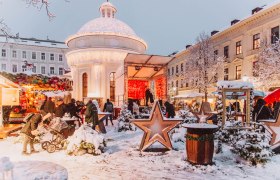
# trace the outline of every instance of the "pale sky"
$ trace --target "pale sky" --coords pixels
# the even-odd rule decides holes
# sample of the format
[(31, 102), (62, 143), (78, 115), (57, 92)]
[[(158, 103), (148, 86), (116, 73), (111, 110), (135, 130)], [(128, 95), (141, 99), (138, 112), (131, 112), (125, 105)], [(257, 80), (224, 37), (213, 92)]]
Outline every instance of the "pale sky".
[[(168, 55), (175, 51), (183, 50), (187, 44), (193, 44), (197, 36), (202, 32), (210, 33), (213, 30), (220, 30), (229, 27), (231, 19), (243, 19), (251, 14), (251, 10), (256, 7), (266, 5), (273, 3), (280, 3), (280, 0), (109, 0), (118, 10), (116, 17), (133, 28), (137, 35), (143, 39), (148, 43), (148, 54)], [(48, 36), (51, 40), (64, 41), (70, 35), (75, 34), (83, 24), (91, 20), (100, 16), (99, 11), (99, 7), (106, 0), (68, 0), (69, 2), (62, 0), (50, 0), (52, 3), (50, 9), (57, 16), (50, 22), (43, 8), (41, 11), (33, 7), (27, 7), (24, 0), (0, 0), (0, 17), (3, 18), (13, 34), (19, 33), (21, 37), (31, 37), (44, 39)]]

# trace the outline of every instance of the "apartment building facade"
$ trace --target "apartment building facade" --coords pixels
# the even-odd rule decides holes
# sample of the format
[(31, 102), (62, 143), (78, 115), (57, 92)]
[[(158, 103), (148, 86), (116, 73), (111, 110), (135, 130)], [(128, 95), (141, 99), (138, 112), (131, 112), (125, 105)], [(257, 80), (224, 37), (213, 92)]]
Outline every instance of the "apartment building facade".
[(65, 54), (68, 48), (64, 42), (60, 42), (51, 40), (44, 40), (32, 38), (23, 38), (18, 36), (6, 38), (5, 36), (0, 36), (0, 71), (12, 73), (24, 73), (27, 69), (26, 64), (32, 64), (32, 72), (38, 74), (59, 76), (64, 74), (66, 69), (68, 69), (67, 60), (66, 62)]
[[(268, 43), (275, 43), (279, 38), (280, 16), (280, 2), (265, 9), (259, 8), (252, 9), (252, 16), (240, 21), (236, 19), (230, 22), (230, 27), (222, 31), (211, 31), (211, 40), (215, 48), (215, 53), (219, 57), (224, 57), (225, 59), (223, 77), (218, 77), (218, 80), (247, 80), (251, 81), (253, 78), (253, 68), (258, 56), (262, 42), (266, 41)], [(190, 89), (187, 80), (180, 74), (184, 74), (187, 59), (190, 53), (188, 45), (186, 49), (176, 54), (174, 60), (168, 64), (168, 89), (170, 94), (181, 94)], [(280, 87), (280, 81), (275, 83), (275, 85)]]

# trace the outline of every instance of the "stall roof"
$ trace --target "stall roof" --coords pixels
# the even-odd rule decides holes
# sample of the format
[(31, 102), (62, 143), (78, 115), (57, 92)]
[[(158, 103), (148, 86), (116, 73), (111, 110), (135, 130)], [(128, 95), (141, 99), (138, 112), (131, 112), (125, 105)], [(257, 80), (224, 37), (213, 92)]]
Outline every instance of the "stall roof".
[(175, 57), (165, 56), (156, 55), (138, 54), (133, 54), (129, 53), (126, 57), (124, 61), (128, 68), (128, 78), (135, 78), (148, 79), (158, 75), (160, 75), (164, 73), (164, 72), (163, 68)]
[(0, 87), (7, 88), (19, 88), (21, 87), (17, 84), (13, 82), (1, 75), (0, 76)]

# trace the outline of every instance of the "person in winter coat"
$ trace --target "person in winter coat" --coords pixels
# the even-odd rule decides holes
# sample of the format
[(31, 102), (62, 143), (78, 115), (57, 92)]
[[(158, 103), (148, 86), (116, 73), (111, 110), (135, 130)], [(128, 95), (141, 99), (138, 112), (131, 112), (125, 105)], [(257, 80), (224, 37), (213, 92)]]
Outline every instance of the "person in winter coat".
[(266, 103), (264, 99), (258, 99), (255, 106), (254, 105), (253, 114), (253, 119), (258, 122), (259, 120), (266, 119), (272, 119), (273, 117), (271, 112), (267, 106), (265, 105)]
[(166, 108), (166, 114), (167, 118), (174, 118), (175, 116), (175, 109), (172, 103), (171, 105), (167, 100), (164, 104)]
[(146, 106), (148, 106), (148, 103), (151, 97), (151, 93), (149, 88), (147, 88), (145, 92), (145, 96), (146, 104), (145, 102)]
[(140, 114), (139, 110), (139, 106), (138, 105), (136, 102), (133, 102), (133, 113), (138, 116)]
[[(104, 105), (104, 109), (103, 110), (104, 112), (108, 112), (112, 114), (110, 115), (109, 116), (112, 126), (113, 124), (114, 126), (113, 121), (113, 113), (114, 107), (112, 102), (109, 101), (111, 100), (107, 99), (107, 101)], [(108, 126), (108, 116), (106, 119), (106, 126)]]
[(81, 117), (77, 114), (78, 112), (78, 106), (77, 108), (75, 99), (72, 98), (70, 103), (66, 105), (68, 106), (67, 107), (66, 110), (68, 114), (69, 112), (71, 117), (76, 117), (81, 120)]
[(54, 113), (55, 111), (55, 103), (53, 102), (51, 97), (49, 97), (45, 104), (43, 109), (45, 112), (46, 113)]
[(55, 110), (55, 117), (58, 117), (62, 118), (64, 115), (66, 111), (66, 106), (63, 101), (64, 100), (60, 98), (59, 100), (58, 98), (58, 106)]
[(27, 146), (29, 143), (30, 147), (30, 153), (36, 153), (39, 152), (35, 150), (34, 147), (34, 140), (36, 132), (35, 130), (36, 130), (39, 124), (42, 120), (42, 115), (40, 113), (36, 113), (38, 114), (33, 115), (31, 119), (25, 124), (21, 131), (21, 134), (22, 132), (24, 138), (23, 145), (23, 149), (22, 154), (24, 155), (28, 155), (29, 153), (27, 153)]
[(131, 113), (132, 115), (133, 113), (133, 101), (130, 99), (129, 98), (128, 105), (128, 109)]
[(88, 123), (92, 123), (92, 129), (96, 130), (95, 129), (97, 124), (98, 126), (98, 110), (95, 104), (94, 105), (90, 99), (86, 105), (85, 117), (85, 121)]

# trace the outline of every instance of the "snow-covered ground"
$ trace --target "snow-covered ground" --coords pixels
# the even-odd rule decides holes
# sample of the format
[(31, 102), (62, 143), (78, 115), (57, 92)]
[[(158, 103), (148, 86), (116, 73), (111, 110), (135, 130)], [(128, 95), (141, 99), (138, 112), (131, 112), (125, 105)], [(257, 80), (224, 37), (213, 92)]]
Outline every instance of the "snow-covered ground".
[[(185, 144), (181, 142), (172, 143), (176, 150), (168, 151), (164, 153), (158, 152), (140, 152), (138, 149), (143, 133), (139, 130), (135, 132), (117, 132), (113, 126), (107, 127), (108, 133), (104, 136), (107, 140), (107, 146), (105, 152), (99, 156), (95, 156), (87, 154), (82, 156), (68, 156), (65, 151), (61, 151), (50, 154), (42, 149), (38, 143), (35, 147), (41, 152), (27, 156), (21, 156), (22, 144), (18, 143), (14, 144), (15, 138), (9, 138), (5, 140), (0, 140), (0, 157), (4, 156), (8, 156), (12, 162), (16, 163), (16, 169), (20, 162), (26, 162), (23, 164), (28, 164), (28, 162), (43, 161), (54, 163), (62, 166), (68, 170), (68, 179), (73, 180), (102, 179), (190, 179), (197, 180), (204, 179), (235, 179), (271, 180), (280, 179), (280, 174), (279, 170), (280, 164), (280, 155), (273, 156), (270, 162), (263, 166), (250, 166), (243, 162), (236, 163), (237, 156), (230, 152), (229, 147), (223, 146), (223, 153), (214, 155), (214, 159), (215, 165), (204, 166), (196, 167), (189, 164), (186, 160)], [(31, 176), (17, 178), (23, 180), (31, 180)], [(43, 168), (49, 168), (46, 164)], [(41, 179), (48, 179), (47, 176)]]

